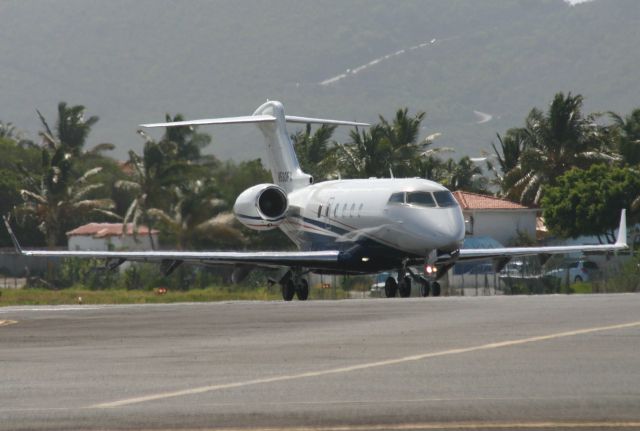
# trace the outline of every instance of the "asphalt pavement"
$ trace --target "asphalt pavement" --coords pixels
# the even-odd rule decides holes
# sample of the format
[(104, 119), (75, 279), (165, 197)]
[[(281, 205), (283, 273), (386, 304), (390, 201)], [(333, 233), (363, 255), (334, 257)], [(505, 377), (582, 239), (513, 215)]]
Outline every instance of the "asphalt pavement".
[(262, 429), (347, 430), (492, 429), (640, 429), (640, 294), (609, 295), (456, 297), (292, 302), (233, 302), (194, 304), (110, 306), (0, 307), (0, 430), (99, 429)]

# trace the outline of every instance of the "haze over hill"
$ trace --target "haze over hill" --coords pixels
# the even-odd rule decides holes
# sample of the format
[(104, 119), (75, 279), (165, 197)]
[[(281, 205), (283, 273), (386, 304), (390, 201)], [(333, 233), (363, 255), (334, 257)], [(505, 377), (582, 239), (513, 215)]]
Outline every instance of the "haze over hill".
[[(381, 0), (259, 1), (81, 0), (47, 1), (23, 0), (0, 2), (0, 47), (3, 60), (0, 64), (0, 121), (13, 123), (34, 138), (39, 127), (34, 109), (38, 108), (53, 122), (58, 101), (84, 105), (100, 119), (89, 139), (91, 144), (110, 140), (119, 147), (114, 155), (123, 158), (128, 148), (140, 149), (143, 141), (134, 133), (139, 123), (163, 120), (165, 112), (181, 113), (190, 118), (251, 114), (266, 98), (282, 100), (289, 114), (376, 121), (378, 113), (390, 117), (400, 107), (427, 111), (424, 134), (442, 132), (435, 144), (457, 148), (458, 154), (477, 155), (495, 139), (495, 133), (520, 124), (532, 106), (545, 107), (557, 90), (585, 95), (585, 111), (613, 110), (623, 114), (640, 105), (640, 90), (637, 81), (640, 59), (636, 51), (640, 43), (640, 3), (634, 0), (596, 0), (572, 6), (562, 0), (520, 1), (486, 0), (445, 0), (389, 2)], [(245, 159), (264, 156), (259, 132), (245, 125), (205, 129), (214, 136), (214, 144), (207, 150), (222, 158)]]

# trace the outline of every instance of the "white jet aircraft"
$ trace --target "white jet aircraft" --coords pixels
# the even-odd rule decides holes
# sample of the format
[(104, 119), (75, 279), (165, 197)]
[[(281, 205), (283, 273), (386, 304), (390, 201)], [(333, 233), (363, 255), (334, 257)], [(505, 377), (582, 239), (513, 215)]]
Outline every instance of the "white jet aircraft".
[[(256, 123), (264, 136), (268, 151), (268, 164), (275, 183), (254, 185), (239, 195), (234, 205), (235, 216), (243, 225), (256, 230), (281, 229), (301, 250), (292, 252), (150, 251), (68, 251), (22, 250), (5, 217), (5, 222), (18, 253), (28, 256), (94, 258), (107, 259), (107, 268), (114, 268), (126, 261), (161, 262), (163, 270), (167, 275), (183, 262), (204, 265), (230, 264), (236, 266), (239, 274), (252, 266), (280, 268), (284, 274), (279, 280), (284, 300), (289, 302), (296, 294), (299, 300), (307, 300), (309, 288), (305, 275), (310, 272), (334, 274), (364, 274), (382, 271), (398, 271), (397, 281), (392, 276), (386, 280), (385, 291), (387, 297), (410, 296), (412, 280), (418, 283), (423, 296), (440, 294), (439, 280), (456, 262), (492, 258), (498, 272), (513, 256), (538, 255), (544, 258), (552, 254), (585, 251), (610, 252), (627, 248), (625, 210), (622, 211), (616, 244), (543, 247), (516, 247), (485, 249), (461, 249), (466, 229), (461, 209), (449, 190), (435, 182), (419, 178), (361, 179), (327, 181), (315, 184), (312, 177), (301, 170), (286, 126), (286, 122), (357, 126), (369, 126), (365, 123), (287, 116), (280, 101), (268, 101), (249, 116), (148, 124), (142, 127), (163, 127), (247, 123)], [(409, 267), (424, 264), (426, 276), (414, 273)]]

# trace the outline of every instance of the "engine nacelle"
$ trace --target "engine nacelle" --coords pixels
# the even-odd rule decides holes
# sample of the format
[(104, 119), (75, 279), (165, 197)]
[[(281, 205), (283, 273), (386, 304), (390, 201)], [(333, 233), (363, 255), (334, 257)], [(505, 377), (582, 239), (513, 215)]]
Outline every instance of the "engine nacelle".
[(284, 221), (286, 212), (288, 207), (288, 201), (286, 192), (280, 187), (274, 184), (259, 184), (248, 189), (241, 193), (236, 200), (233, 209), (236, 218), (244, 225), (255, 230), (270, 230), (275, 228)]

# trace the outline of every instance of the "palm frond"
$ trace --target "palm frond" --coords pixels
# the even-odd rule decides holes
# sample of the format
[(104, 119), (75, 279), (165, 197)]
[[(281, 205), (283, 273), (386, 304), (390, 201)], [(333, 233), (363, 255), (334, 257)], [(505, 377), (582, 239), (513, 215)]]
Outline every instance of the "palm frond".
[(46, 198), (39, 194), (32, 192), (28, 190), (22, 189), (21, 191), (20, 189), (20, 194), (23, 200), (26, 201), (31, 200), (41, 204), (45, 205), (48, 203), (46, 199)]
[(126, 180), (119, 180), (114, 183), (115, 187), (122, 190), (127, 191), (140, 191), (141, 189), (141, 185), (135, 182)]
[(115, 149), (116, 148), (114, 144), (110, 143), (102, 143), (96, 145), (85, 153), (89, 154), (87, 155), (98, 155), (103, 152), (107, 151), (111, 151)]
[(99, 189), (103, 188), (103, 184), (91, 184), (81, 188), (72, 190), (72, 194), (71, 199), (73, 201), (78, 201), (84, 198), (92, 192)]
[(97, 213), (110, 217), (118, 221), (122, 221), (123, 219), (124, 218), (120, 215), (111, 211), (106, 210), (101, 208), (94, 208), (90, 211)]
[(110, 199), (91, 199), (89, 200), (84, 200), (72, 203), (72, 207), (79, 210), (91, 210), (95, 208), (110, 209), (115, 207), (114, 202)]
[(103, 167), (97, 167), (90, 169), (84, 173), (81, 177), (79, 177), (76, 181), (77, 184), (81, 184), (87, 181), (88, 179), (102, 171)]

